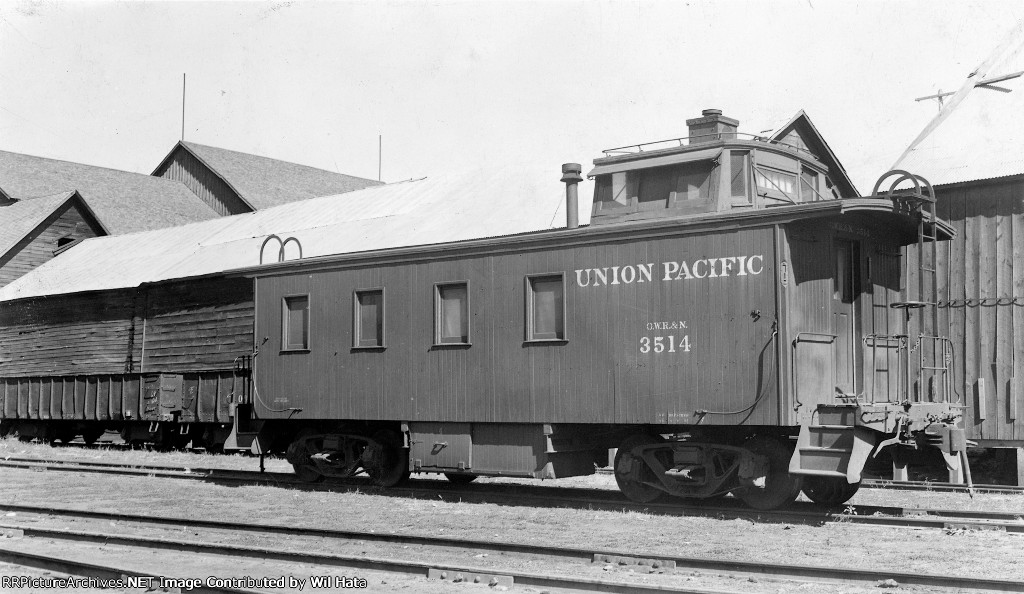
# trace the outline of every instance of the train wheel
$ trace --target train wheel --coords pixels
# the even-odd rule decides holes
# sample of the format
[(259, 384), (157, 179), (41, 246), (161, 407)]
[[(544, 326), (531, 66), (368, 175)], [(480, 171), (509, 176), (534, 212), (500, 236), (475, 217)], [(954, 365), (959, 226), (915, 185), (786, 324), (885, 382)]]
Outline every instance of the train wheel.
[(324, 477), (310, 460), (310, 456), (317, 453), (320, 440), (307, 441), (306, 438), (317, 433), (312, 429), (308, 428), (299, 432), (287, 449), (286, 458), (292, 464), (294, 472), (300, 481), (310, 483), (323, 481)]
[(852, 484), (842, 477), (831, 477), (807, 476), (803, 479), (802, 491), (813, 502), (824, 505), (840, 505), (850, 500), (859, 489), (860, 482)]
[(661, 443), (660, 437), (643, 434), (637, 434), (626, 439), (619, 445), (614, 462), (614, 471), (616, 482), (621, 492), (632, 501), (640, 503), (648, 503), (657, 499), (662, 495), (663, 491), (649, 484), (661, 482), (643, 459), (631, 453), (634, 448), (640, 446)]
[(762, 480), (736, 490), (735, 494), (750, 507), (761, 510), (771, 510), (792, 503), (798, 497), (801, 487), (801, 477), (788, 473), (789, 462), (792, 454), (791, 448), (777, 438), (756, 436), (746, 442), (743, 447), (755, 454), (768, 458), (768, 468), (766, 476)]
[(83, 430), (82, 434), (83, 440), (87, 445), (93, 445), (105, 432), (104, 428), (101, 426), (99, 427), (89, 427)]
[(444, 473), (444, 475), (450, 483), (457, 484), (457, 485), (468, 484), (474, 481), (479, 476), (471, 473)]
[(391, 487), (399, 484), (407, 479), (410, 473), (408, 466), (409, 458), (408, 449), (402, 447), (402, 442), (400, 437), (391, 430), (380, 430), (373, 435), (373, 439), (378, 445), (371, 445), (364, 449), (362, 456), (364, 469), (375, 485), (386, 487)]
[(57, 432), (55, 437), (55, 441), (59, 442), (63, 445), (68, 445), (77, 437), (77, 433), (74, 429), (64, 428)]

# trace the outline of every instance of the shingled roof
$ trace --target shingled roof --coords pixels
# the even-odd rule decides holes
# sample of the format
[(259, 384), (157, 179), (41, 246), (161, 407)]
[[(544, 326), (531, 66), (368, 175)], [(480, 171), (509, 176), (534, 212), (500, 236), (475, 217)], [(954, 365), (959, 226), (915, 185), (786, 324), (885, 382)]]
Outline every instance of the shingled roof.
[(181, 183), (140, 174), (5, 151), (0, 151), (0, 185), (8, 196), (24, 202), (76, 190), (89, 205), (103, 226), (112, 234), (119, 234), (163, 228), (216, 218), (217, 214)]
[(307, 199), (340, 194), (382, 184), (378, 181), (338, 173), (266, 157), (183, 141), (177, 144), (154, 171), (153, 175), (159, 175), (178, 151), (183, 150), (189, 152), (237, 193), (239, 198), (254, 210), (262, 209)]
[[(74, 200), (77, 194), (74, 190), (50, 196), (16, 202), (10, 205), (0, 207), (0, 258), (27, 236), (57, 210), (70, 201)], [(87, 212), (92, 213), (87, 205), (81, 202), (81, 207)]]

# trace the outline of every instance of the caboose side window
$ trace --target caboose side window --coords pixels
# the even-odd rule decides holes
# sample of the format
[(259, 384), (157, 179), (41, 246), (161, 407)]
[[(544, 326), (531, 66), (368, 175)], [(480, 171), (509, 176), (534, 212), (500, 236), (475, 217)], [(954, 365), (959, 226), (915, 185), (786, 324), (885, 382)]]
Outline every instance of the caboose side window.
[(798, 198), (796, 181), (798, 177), (794, 174), (766, 168), (759, 165), (755, 169), (755, 178), (759, 196), (791, 203), (797, 202)]
[(749, 152), (745, 151), (730, 151), (730, 179), (731, 197), (748, 199), (747, 188), (747, 179), (749, 174), (746, 169), (746, 164)]
[(667, 167), (659, 167), (632, 172), (639, 177), (638, 200), (641, 203), (657, 202), (662, 204), (683, 202), (687, 201), (693, 203), (707, 200), (711, 194), (711, 175), (713, 167), (711, 161), (700, 161)]
[(800, 192), (802, 202), (812, 202), (824, 199), (819, 190), (819, 177), (818, 173), (806, 167), (802, 167), (801, 171)]
[(365, 290), (356, 290), (354, 294), (354, 313), (353, 317), (354, 325), (353, 348), (381, 348), (385, 346), (384, 339), (384, 289), (367, 289)]
[(284, 296), (282, 304), (282, 351), (309, 351), (309, 295)]
[(435, 284), (435, 345), (450, 344), (469, 344), (470, 340), (468, 282)]
[(565, 324), (564, 275), (529, 276), (526, 280), (527, 310), (527, 341), (565, 340)]

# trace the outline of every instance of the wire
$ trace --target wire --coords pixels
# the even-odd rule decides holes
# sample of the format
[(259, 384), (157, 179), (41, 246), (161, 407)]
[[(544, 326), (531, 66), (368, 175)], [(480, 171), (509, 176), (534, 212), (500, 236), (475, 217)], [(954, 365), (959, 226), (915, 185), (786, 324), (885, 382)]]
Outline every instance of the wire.
[[(304, 409), (297, 407), (291, 407), (280, 409), (273, 408), (263, 401), (259, 394), (257, 383), (255, 378), (255, 374), (252, 373), (250, 368), (250, 381), (252, 385), (254, 398), (261, 406), (271, 412), (290, 412), (293, 414), (301, 411)], [(257, 350), (252, 353), (252, 361), (254, 362), (260, 351)], [(237, 363), (241, 357), (236, 357), (234, 361)]]
[[(752, 411), (768, 392), (768, 388), (772, 385), (770, 381), (766, 381), (764, 388), (751, 405), (743, 409), (735, 411), (718, 411), (698, 410), (694, 413), (699, 417), (696, 424), (698, 424), (708, 415), (715, 415), (730, 416), (737, 415)], [(772, 364), (770, 373), (767, 377), (769, 380), (774, 377), (777, 371), (775, 363), (776, 357), (771, 357), (770, 361)], [(769, 344), (775, 344), (778, 336), (778, 330), (776, 325), (773, 331)]]

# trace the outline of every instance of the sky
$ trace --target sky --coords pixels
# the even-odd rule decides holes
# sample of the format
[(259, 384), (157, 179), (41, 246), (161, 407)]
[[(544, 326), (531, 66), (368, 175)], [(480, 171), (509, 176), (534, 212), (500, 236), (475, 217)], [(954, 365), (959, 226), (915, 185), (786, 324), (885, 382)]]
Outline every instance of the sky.
[[(185, 140), (286, 160), (363, 177), (395, 181), (462, 171), (517, 168), (558, 181), (562, 162), (582, 162), (585, 172), (605, 148), (686, 136), (686, 121), (713, 107), (740, 121), (740, 130), (757, 134), (805, 110), (864, 194), (938, 110), (936, 101), (914, 102), (915, 97), (958, 88), (1024, 14), (1022, 1), (701, 1), (385, 2), (0, 2), (0, 149), (150, 174), (182, 135), (182, 75), (186, 73)], [(1024, 77), (1004, 84), (1024, 99)]]

